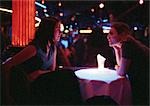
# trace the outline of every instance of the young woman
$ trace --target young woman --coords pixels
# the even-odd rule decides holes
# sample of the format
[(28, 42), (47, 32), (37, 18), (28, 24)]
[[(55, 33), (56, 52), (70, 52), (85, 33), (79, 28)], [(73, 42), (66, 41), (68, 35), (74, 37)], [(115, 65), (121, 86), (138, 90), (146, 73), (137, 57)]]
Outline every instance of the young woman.
[(117, 64), (117, 73), (122, 76), (128, 74), (129, 78), (130, 82), (131, 80), (131, 84), (133, 95), (133, 103), (139, 105), (147, 105), (149, 101), (149, 82), (148, 84), (149, 78), (149, 48), (148, 48), (138, 41), (132, 37), (128, 26), (124, 23), (120, 22), (116, 22), (112, 23), (111, 29), (109, 33), (107, 38), (110, 46), (114, 48)]
[(54, 71), (56, 67), (56, 53), (57, 55), (56, 43), (60, 40), (61, 34), (61, 28), (62, 24), (61, 24), (60, 20), (57, 19), (53, 17), (49, 17), (45, 18), (42, 18), (39, 27), (36, 32), (35, 35), (35, 37), (31, 43), (21, 51), (15, 55), (9, 60), (2, 65), (3, 70), (2, 71), (3, 76), (5, 81), (7, 90), (6, 89), (6, 94), (8, 97), (9, 99), (9, 89), (10, 75), (14, 70), (17, 71), (23, 71), (28, 74), (27, 75), (28, 79), (31, 81), (35, 80), (36, 78), (42, 74), (52, 71)]

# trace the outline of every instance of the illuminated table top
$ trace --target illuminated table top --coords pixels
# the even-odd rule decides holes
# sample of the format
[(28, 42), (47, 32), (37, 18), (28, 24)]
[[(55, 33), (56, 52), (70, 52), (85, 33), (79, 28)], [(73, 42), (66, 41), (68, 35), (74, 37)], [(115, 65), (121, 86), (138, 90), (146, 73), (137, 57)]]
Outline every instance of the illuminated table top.
[(89, 98), (96, 96), (100, 96), (104, 95), (109, 96), (121, 106), (127, 105), (131, 105), (132, 103), (131, 88), (130, 83), (127, 77), (123, 76), (119, 76), (116, 71), (117, 70), (114, 70), (106, 68), (99, 69), (97, 68), (90, 68), (86, 69), (82, 69), (75, 71), (75, 74), (78, 78), (80, 85), (81, 94), (83, 98), (83, 100), (87, 100)]
[(124, 78), (123, 77), (118, 75), (116, 71), (111, 69), (105, 68), (97, 70), (99, 69), (97, 68), (90, 68), (88, 69), (81, 69), (77, 71), (75, 71), (75, 74), (78, 78), (83, 79), (90, 80), (103, 81), (107, 83), (109, 83), (120, 78)]

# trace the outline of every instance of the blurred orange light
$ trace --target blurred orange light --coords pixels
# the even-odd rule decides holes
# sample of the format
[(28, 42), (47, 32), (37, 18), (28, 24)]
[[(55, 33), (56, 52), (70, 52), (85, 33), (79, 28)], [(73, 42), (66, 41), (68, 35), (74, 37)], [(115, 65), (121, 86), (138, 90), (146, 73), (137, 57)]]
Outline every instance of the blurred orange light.
[(46, 1), (42, 0), (42, 4), (46, 3), (44, 2)]
[(36, 11), (36, 14), (38, 14), (38, 11)]

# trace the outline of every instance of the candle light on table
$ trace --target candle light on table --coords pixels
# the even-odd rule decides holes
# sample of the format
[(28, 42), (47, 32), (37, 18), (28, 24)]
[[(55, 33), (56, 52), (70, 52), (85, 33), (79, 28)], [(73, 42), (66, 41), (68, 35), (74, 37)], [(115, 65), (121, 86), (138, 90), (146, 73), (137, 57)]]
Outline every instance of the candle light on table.
[(98, 70), (102, 69), (100, 70), (104, 69), (104, 63), (106, 59), (102, 56), (99, 54), (97, 56), (98, 68)]

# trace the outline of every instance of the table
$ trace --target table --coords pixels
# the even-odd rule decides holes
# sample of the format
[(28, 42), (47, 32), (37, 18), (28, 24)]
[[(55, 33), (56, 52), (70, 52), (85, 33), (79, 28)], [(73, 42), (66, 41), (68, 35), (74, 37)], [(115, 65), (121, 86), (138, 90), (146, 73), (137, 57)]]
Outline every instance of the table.
[(129, 105), (133, 104), (130, 102), (132, 101), (131, 96), (131, 88), (130, 83), (127, 77), (119, 76), (115, 70), (111, 70), (111, 69), (104, 68), (100, 70), (97, 69), (99, 68), (91, 68), (87, 69), (82, 69), (75, 71), (75, 75), (79, 78), (81, 94), (84, 100), (85, 100), (92, 97), (97, 96), (103, 96), (101, 95), (109, 96), (120, 105)]

